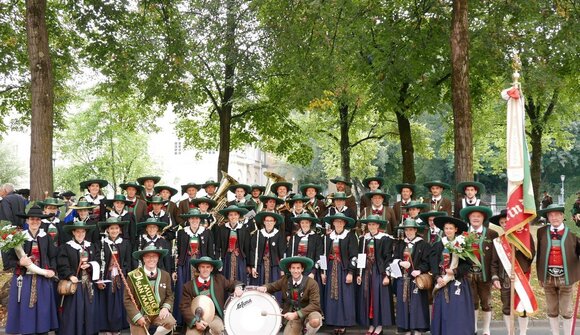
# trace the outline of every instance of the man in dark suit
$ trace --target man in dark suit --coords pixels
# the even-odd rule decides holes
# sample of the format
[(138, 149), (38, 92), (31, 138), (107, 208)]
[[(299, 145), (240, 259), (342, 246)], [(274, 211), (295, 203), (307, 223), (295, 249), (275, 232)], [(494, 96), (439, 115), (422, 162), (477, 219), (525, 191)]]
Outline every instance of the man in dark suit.
[(24, 213), (25, 211), (25, 198), (15, 192), (14, 185), (7, 183), (1, 186), (3, 194), (2, 199), (0, 203), (0, 220), (4, 220), (9, 221), (16, 226), (23, 227), (25, 220), (19, 217), (15, 214)]

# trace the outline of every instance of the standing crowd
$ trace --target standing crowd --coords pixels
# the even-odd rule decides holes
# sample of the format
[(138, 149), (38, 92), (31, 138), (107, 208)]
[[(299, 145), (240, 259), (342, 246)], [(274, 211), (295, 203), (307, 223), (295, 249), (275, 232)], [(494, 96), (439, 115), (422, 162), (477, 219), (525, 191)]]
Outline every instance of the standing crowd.
[[(381, 190), (385, 181), (380, 177), (365, 178), (363, 183), (367, 190), (358, 203), (350, 192), (351, 182), (340, 177), (329, 180), (336, 186), (336, 192), (323, 196), (321, 185), (304, 184), (293, 190), (293, 185), (281, 179), (266, 186), (214, 181), (181, 185), (181, 199), (177, 204), (171, 200), (180, 191), (160, 183), (159, 176), (145, 176), (120, 185), (123, 193), (105, 197), (102, 190), (109, 185), (106, 180), (92, 179), (80, 183), (83, 193), (76, 202), (71, 201), (74, 192), (62, 193), (62, 199), (49, 197), (37, 202), (25, 212), (25, 203), (8, 184), (1, 189), (0, 218), (22, 229), (26, 237), (23, 257), (12, 250), (3, 255), (4, 267), (13, 271), (8, 307), (7, 334), (37, 334), (57, 330), (58, 334), (117, 334), (129, 327), (132, 334), (166, 334), (173, 331), (189, 334), (221, 334), (224, 330), (224, 312), (228, 295), (241, 296), (245, 286), (255, 286), (259, 292), (272, 294), (281, 306), (286, 334), (314, 334), (324, 323), (340, 335), (354, 325), (368, 328), (366, 335), (382, 334), (386, 327), (396, 326), (399, 334), (473, 334), (478, 332), (478, 319), (482, 320), (481, 334), (490, 334), (492, 289), (500, 290), (505, 326), (510, 327), (510, 280), (494, 248), (493, 240), (499, 236), (494, 226), (505, 227), (508, 214), (505, 210), (495, 216), (480, 196), (486, 189), (480, 182), (462, 182), (454, 190), (463, 195), (461, 205), (453, 211), (452, 201), (442, 194), (452, 186), (439, 181), (424, 182), (426, 198), (416, 197), (420, 186), (404, 183), (395, 185), (401, 200), (389, 204), (390, 195)], [(525, 275), (530, 279), (532, 260), (536, 260), (537, 277), (546, 295), (546, 309), (552, 333), (559, 334), (560, 323), (565, 335), (571, 334), (573, 285), (580, 279), (580, 240), (565, 224), (564, 208), (550, 203), (538, 213), (548, 220), (548, 225), (538, 228), (532, 259), (518, 251), (516, 257)], [(473, 237), (472, 247), (476, 261), (457, 257), (452, 246), (467, 236)], [(202, 295), (215, 308), (215, 316), (206, 321), (197, 305)], [(524, 313), (517, 316), (519, 333), (526, 334), (529, 317)], [(228, 191), (235, 198), (227, 202)]]

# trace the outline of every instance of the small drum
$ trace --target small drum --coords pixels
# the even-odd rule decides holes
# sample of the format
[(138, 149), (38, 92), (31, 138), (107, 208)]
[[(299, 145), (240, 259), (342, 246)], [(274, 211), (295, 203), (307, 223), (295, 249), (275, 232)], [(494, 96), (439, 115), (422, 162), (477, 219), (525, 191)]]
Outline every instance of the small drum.
[(281, 311), (275, 298), (271, 295), (255, 291), (245, 291), (241, 297), (231, 297), (225, 306), (224, 319), (225, 328), (228, 335), (275, 335), (279, 333), (282, 324)]

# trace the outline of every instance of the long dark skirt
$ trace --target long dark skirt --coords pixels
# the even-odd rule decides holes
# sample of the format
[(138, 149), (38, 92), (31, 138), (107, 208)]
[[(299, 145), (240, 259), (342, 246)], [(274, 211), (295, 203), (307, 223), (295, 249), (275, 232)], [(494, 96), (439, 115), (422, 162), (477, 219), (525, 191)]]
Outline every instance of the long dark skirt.
[[(382, 286), (383, 275), (378, 271), (376, 266), (372, 266), (372, 272), (369, 277), (366, 270), (363, 270), (362, 282), (357, 291), (357, 324), (367, 327), (371, 325), (375, 327), (379, 326), (390, 326), (394, 324), (394, 309), (392, 303), (392, 291), (390, 285)], [(371, 319), (369, 313), (371, 306), (373, 311), (373, 316)]]
[(191, 257), (187, 254), (185, 260), (182, 265), (178, 265), (176, 270), (177, 274), (177, 280), (174, 291), (174, 298), (173, 315), (177, 322), (177, 325), (183, 325), (183, 318), (180, 311), (179, 307), (183, 290), (183, 285), (192, 280), (192, 274), (193, 268), (190, 264)]
[[(402, 278), (398, 278), (397, 281), (396, 318), (396, 324), (400, 331), (408, 331), (415, 330), (425, 332), (430, 328), (430, 317), (428, 307), (428, 292), (425, 290), (419, 290), (411, 277), (407, 279)], [(406, 303), (404, 300), (404, 280), (408, 280), (408, 289)]]
[[(270, 277), (269, 282), (265, 282), (265, 268), (263, 263), (259, 264), (257, 269), (258, 273), (258, 277), (256, 278), (250, 277), (250, 285), (262, 286), (266, 284), (274, 282), (280, 279), (280, 269), (278, 265), (274, 265), (270, 267)], [(281, 292), (277, 292), (273, 294), (280, 305), (282, 301)]]
[[(83, 287), (79, 281), (75, 294), (67, 296), (64, 299), (62, 314), (60, 316), (60, 327), (58, 333), (60, 335), (90, 335), (98, 333), (98, 327), (96, 313), (98, 309), (98, 301), (95, 295), (90, 302), (88, 290)], [(93, 285), (93, 293), (97, 290), (96, 285), (90, 284)]]
[(343, 267), (341, 262), (337, 262), (338, 298), (336, 300), (331, 297), (333, 268), (335, 264), (332, 260), (328, 264), (327, 278), (325, 288), (325, 305), (326, 309), (325, 314), (325, 323), (332, 326), (344, 327), (356, 325), (356, 313), (354, 308), (355, 298), (355, 283), (346, 284), (346, 277), (348, 273)]
[(223, 261), (223, 268), (222, 272), (224, 276), (228, 279), (234, 279), (243, 283), (243, 284), (247, 284), (247, 277), (246, 262), (245, 258), (240, 255), (236, 256), (237, 266), (236, 265), (237, 273), (235, 279), (231, 270), (231, 261), (232, 253), (227, 252)]
[[(129, 327), (124, 306), (124, 286), (121, 281), (119, 286), (115, 285), (115, 292), (112, 291), (112, 283), (106, 283), (106, 286), (103, 290), (95, 289), (95, 296), (97, 297), (98, 315), (99, 322), (98, 326), (100, 331), (105, 332), (118, 332)], [(122, 281), (119, 276), (117, 280)]]
[[(449, 282), (446, 287), (439, 290), (434, 296), (433, 313), (433, 319), (431, 325), (431, 333), (434, 335), (444, 335), (448, 334), (461, 335), (471, 335), (475, 333), (473, 305), (471, 292), (469, 283), (464, 279)], [(446, 288), (450, 302), (446, 302), (445, 295)], [(459, 287), (455, 283), (460, 283)]]
[(20, 304), (18, 301), (17, 276), (13, 275), (10, 288), (8, 304), (8, 311), (6, 329), (6, 333), (11, 334), (21, 334), (42, 333), (51, 331), (58, 328), (58, 322), (56, 304), (53, 291), (54, 286), (52, 281), (42, 276), (37, 275), (36, 280), (37, 302), (31, 309), (29, 305), (31, 293), (32, 275), (24, 275), (21, 291), (21, 295)]

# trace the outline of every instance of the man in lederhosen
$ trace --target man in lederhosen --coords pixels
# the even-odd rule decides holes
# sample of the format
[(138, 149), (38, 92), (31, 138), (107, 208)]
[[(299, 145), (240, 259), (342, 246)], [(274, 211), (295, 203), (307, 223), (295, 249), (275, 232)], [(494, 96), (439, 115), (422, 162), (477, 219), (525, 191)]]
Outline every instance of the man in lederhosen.
[(395, 234), (395, 230), (399, 223), (392, 208), (384, 205), (385, 200), (390, 196), (380, 190), (377, 190), (366, 193), (366, 196), (370, 198), (371, 202), (371, 206), (364, 208), (361, 214), (361, 218), (365, 218), (371, 215), (378, 215), (382, 220), (387, 221), (386, 229), (385, 233), (386, 233), (392, 236)]
[(468, 281), (471, 288), (474, 306), (475, 320), (475, 330), (477, 333), (477, 325), (478, 313), (480, 306), (483, 314), (483, 334), (490, 335), (490, 325), (492, 316), (491, 307), (491, 262), (494, 257), (495, 250), (492, 240), (498, 237), (498, 233), (494, 230), (488, 229), (489, 220), (492, 215), (492, 211), (489, 207), (477, 206), (472, 206), (464, 208), (460, 212), (461, 218), (470, 225), (469, 232), (479, 235), (479, 242), (474, 247), (474, 253), (480, 262), (480, 266), (472, 266), (467, 275)]
[[(228, 280), (221, 274), (218, 271), (223, 265), (221, 260), (214, 260), (209, 257), (205, 256), (198, 259), (192, 259), (189, 263), (197, 269), (199, 275), (184, 285), (181, 301), (179, 308), (184, 318), (184, 322), (188, 328), (185, 334), (190, 335), (205, 334), (206, 329), (209, 328), (211, 334), (222, 334), (224, 330), (223, 313), (227, 294), (233, 292), (234, 296), (238, 297), (242, 295), (242, 283), (235, 280)], [(207, 296), (212, 300), (216, 314), (210, 322), (204, 320), (203, 315), (204, 311), (197, 308), (193, 311), (191, 307), (194, 299), (199, 296)], [(244, 320), (248, 323), (252, 320)]]
[(315, 334), (322, 325), (322, 313), (320, 305), (320, 293), (318, 284), (315, 280), (302, 274), (309, 272), (313, 266), (313, 262), (310, 258), (297, 256), (284, 258), (280, 262), (280, 267), (287, 274), (277, 281), (258, 288), (258, 291), (271, 294), (280, 291), (282, 292), (282, 311), (284, 320), (286, 324), (284, 331), (284, 335), (296, 335), (303, 334), (303, 329), (306, 328), (306, 335)]
[[(491, 267), (491, 272), (493, 284), (495, 288), (500, 290), (500, 294), (502, 305), (503, 318), (509, 333), (510, 333), (511, 322), (510, 318), (511, 312), (511, 304), (510, 300), (511, 296), (511, 281), (510, 277), (511, 273), (507, 273), (501, 261), (497, 252), (495, 252)], [(522, 270), (528, 279), (530, 278), (531, 266), (535, 253), (535, 244), (530, 232), (531, 250), (531, 258), (526, 257), (523, 252), (517, 249), (515, 256)], [(505, 230), (507, 221), (507, 210), (503, 209), (499, 214), (491, 217), (489, 221), (494, 224), (500, 226)], [(525, 335), (528, 327), (528, 319), (525, 310), (522, 315), (519, 315), (518, 320), (520, 335)]]
[(558, 315), (562, 316), (564, 334), (571, 334), (573, 317), (575, 317), (572, 309), (573, 291), (574, 284), (580, 279), (580, 238), (573, 233), (564, 223), (564, 207), (553, 204), (537, 213), (546, 217), (550, 224), (537, 229), (537, 250), (536, 265), (539, 283), (543, 286), (546, 298), (546, 307), (551, 329), (553, 335), (559, 334), (559, 324)]

